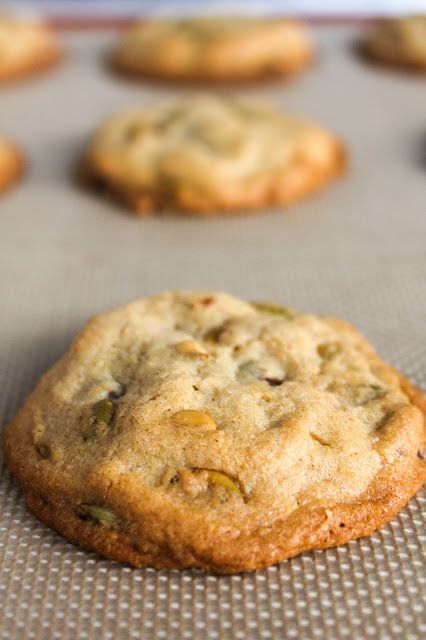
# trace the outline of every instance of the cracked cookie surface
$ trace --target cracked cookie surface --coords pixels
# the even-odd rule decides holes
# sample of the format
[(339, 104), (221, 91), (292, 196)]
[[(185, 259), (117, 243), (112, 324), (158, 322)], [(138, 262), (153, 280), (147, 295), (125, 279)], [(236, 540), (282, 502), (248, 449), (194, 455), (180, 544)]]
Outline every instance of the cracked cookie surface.
[(263, 105), (239, 102), (227, 97), (197, 96), (188, 99), (157, 106), (133, 109), (115, 117), (101, 127), (90, 142), (79, 167), (80, 178), (91, 186), (105, 190), (139, 214), (166, 207), (175, 208), (201, 214), (223, 213), (231, 210), (292, 203), (324, 185), (345, 169), (345, 156), (342, 143), (331, 133), (317, 125), (295, 116), (285, 114)]
[(194, 567), (221, 572), (249, 570), (272, 564), (307, 549), (332, 546), (371, 533), (398, 512), (426, 479), (424, 396), (384, 363), (350, 324), (331, 318), (299, 313), (278, 306), (243, 302), (224, 293), (206, 292), (169, 292), (144, 299), (91, 319), (62, 359), (43, 377), (4, 435), (5, 460), (22, 486), (29, 508), (40, 518), (77, 544), (136, 566)]
[(138, 76), (150, 76), (177, 80), (222, 81), (250, 80), (265, 77), (293, 75), (307, 65), (312, 57), (312, 48), (306, 29), (300, 21), (289, 19), (269, 19), (234, 17), (219, 17), (141, 22), (136, 24), (123, 34), (111, 57), (114, 68)]
[(24, 160), (22, 154), (15, 145), (0, 135), (0, 193), (9, 188), (20, 176), (24, 170)]
[(380, 61), (396, 65), (401, 65), (426, 70), (426, 15), (418, 15), (386, 20), (375, 28), (365, 43), (364, 48), (365, 52)]

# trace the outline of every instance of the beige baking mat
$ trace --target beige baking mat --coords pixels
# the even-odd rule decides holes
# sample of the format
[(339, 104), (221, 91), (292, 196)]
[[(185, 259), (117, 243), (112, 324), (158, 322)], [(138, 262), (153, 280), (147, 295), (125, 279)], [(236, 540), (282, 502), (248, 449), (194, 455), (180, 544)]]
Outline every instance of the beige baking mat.
[[(138, 220), (94, 196), (76, 191), (69, 180), (70, 167), (85, 137), (104, 116), (126, 105), (151, 102), (175, 94), (175, 89), (150, 85), (131, 85), (107, 76), (102, 67), (102, 57), (113, 36), (113, 32), (77, 32), (63, 35), (69, 54), (63, 65), (49, 75), (0, 91), (0, 128), (19, 140), (29, 156), (31, 171), (24, 182), (0, 202), (0, 413), (2, 425), (10, 419), (41, 373), (64, 351), (89, 314), (165, 288), (202, 287), (227, 290), (249, 299), (271, 299), (298, 308), (342, 316), (357, 324), (384, 356), (418, 384), (426, 388), (426, 214), (426, 167), (424, 153), (426, 126), (426, 79), (363, 66), (352, 54), (353, 29), (324, 27), (314, 31), (321, 50), (313, 69), (286, 87), (275, 85), (247, 89), (237, 93), (268, 98), (275, 104), (325, 123), (346, 139), (352, 156), (350, 176), (287, 212), (265, 212), (261, 215), (204, 221), (172, 217)], [(27, 513), (15, 484), (3, 468), (0, 487), (0, 637), (4, 639), (209, 639), (418, 639), (426, 637), (425, 494), (419, 494), (386, 528), (369, 538), (326, 552), (307, 553), (264, 571), (232, 577), (148, 570), (134, 570), (74, 548)]]

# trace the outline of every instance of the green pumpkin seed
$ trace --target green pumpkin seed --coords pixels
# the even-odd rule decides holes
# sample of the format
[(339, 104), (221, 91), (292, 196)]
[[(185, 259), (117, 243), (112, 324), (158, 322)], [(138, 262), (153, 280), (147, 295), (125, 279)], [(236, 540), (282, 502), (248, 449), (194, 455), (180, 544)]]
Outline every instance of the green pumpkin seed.
[(106, 508), (96, 505), (86, 505), (86, 511), (89, 516), (103, 524), (108, 525), (116, 525), (118, 522), (118, 517), (110, 510)]
[(93, 416), (97, 422), (101, 422), (109, 424), (112, 418), (114, 409), (112, 400), (106, 398), (99, 401), (93, 406), (92, 410)]
[(208, 479), (211, 484), (220, 486), (232, 492), (237, 493), (241, 496), (242, 494), (240, 489), (234, 481), (227, 475), (225, 473), (214, 470), (207, 469)]
[(267, 302), (261, 302), (251, 301), (250, 304), (257, 310), (263, 313), (268, 313), (272, 315), (282, 316), (288, 319), (292, 319), (296, 316), (296, 312), (292, 308), (282, 306)]

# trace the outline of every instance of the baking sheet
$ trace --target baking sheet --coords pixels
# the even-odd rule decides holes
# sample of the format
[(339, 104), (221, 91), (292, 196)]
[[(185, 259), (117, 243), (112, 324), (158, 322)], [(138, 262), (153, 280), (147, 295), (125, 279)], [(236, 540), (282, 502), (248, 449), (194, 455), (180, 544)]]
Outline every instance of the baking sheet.
[[(86, 137), (103, 118), (127, 105), (153, 103), (186, 90), (151, 84), (131, 85), (105, 74), (101, 59), (115, 35), (112, 31), (63, 33), (68, 55), (63, 65), (47, 75), (0, 90), (0, 129), (20, 142), (30, 159), (30, 170), (24, 182), (0, 200), (0, 298), (2, 302), (0, 358), (0, 419), (3, 426), (13, 415), (42, 372), (62, 353), (88, 316), (112, 306), (168, 288), (197, 287), (227, 290), (248, 299), (271, 299), (301, 309), (342, 316), (356, 324), (386, 358), (425, 389), (426, 385), (426, 257), (426, 164), (424, 154), (426, 127), (426, 83), (423, 77), (387, 71), (360, 63), (351, 48), (356, 31), (346, 27), (318, 27), (313, 31), (320, 48), (317, 62), (295, 82), (227, 91), (236, 95), (268, 99), (273, 103), (326, 124), (346, 140), (352, 157), (349, 176), (286, 212), (277, 210), (226, 219), (201, 220), (169, 216), (136, 220), (114, 204), (74, 189), (69, 172)], [(14, 482), (2, 467), (0, 483), (0, 635), (2, 639), (142, 638), (147, 639), (306, 639), (369, 638), (414, 640), (426, 636), (425, 600), (426, 596), (426, 493), (420, 493), (390, 524), (372, 536), (336, 549), (308, 553), (258, 573), (223, 577), (187, 571), (183, 573), (132, 569), (75, 548), (28, 514)]]

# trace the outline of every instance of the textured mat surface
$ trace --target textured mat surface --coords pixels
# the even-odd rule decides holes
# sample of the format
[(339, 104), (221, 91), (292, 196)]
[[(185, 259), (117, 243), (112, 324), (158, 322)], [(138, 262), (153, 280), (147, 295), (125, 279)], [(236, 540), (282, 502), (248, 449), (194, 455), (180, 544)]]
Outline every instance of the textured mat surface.
[[(349, 177), (287, 212), (263, 212), (258, 215), (206, 221), (173, 217), (136, 220), (113, 204), (74, 189), (69, 172), (86, 135), (109, 113), (136, 102), (149, 103), (173, 95), (177, 90), (163, 86), (127, 84), (105, 74), (101, 59), (114, 34), (105, 32), (67, 34), (68, 58), (51, 74), (0, 91), (0, 128), (21, 143), (32, 166), (26, 180), (0, 201), (0, 299), (2, 303), (0, 358), (0, 417), (2, 426), (10, 419), (41, 373), (62, 353), (89, 314), (165, 288), (202, 287), (227, 290), (249, 299), (273, 299), (297, 308), (342, 316), (356, 324), (386, 358), (426, 389), (426, 234), (425, 79), (366, 66), (352, 55), (353, 30), (322, 27), (315, 31), (321, 53), (311, 70), (287, 86), (271, 85), (240, 90), (236, 94), (261, 97), (329, 125), (347, 141), (352, 157)], [(384, 529), (371, 537), (325, 552), (308, 553), (259, 573), (226, 577), (200, 574), (133, 570), (74, 548), (27, 513), (14, 481), (2, 467), (0, 483), (0, 639), (116, 639), (120, 638), (221, 640), (234, 639), (417, 639), (426, 637), (426, 493), (420, 494)]]

